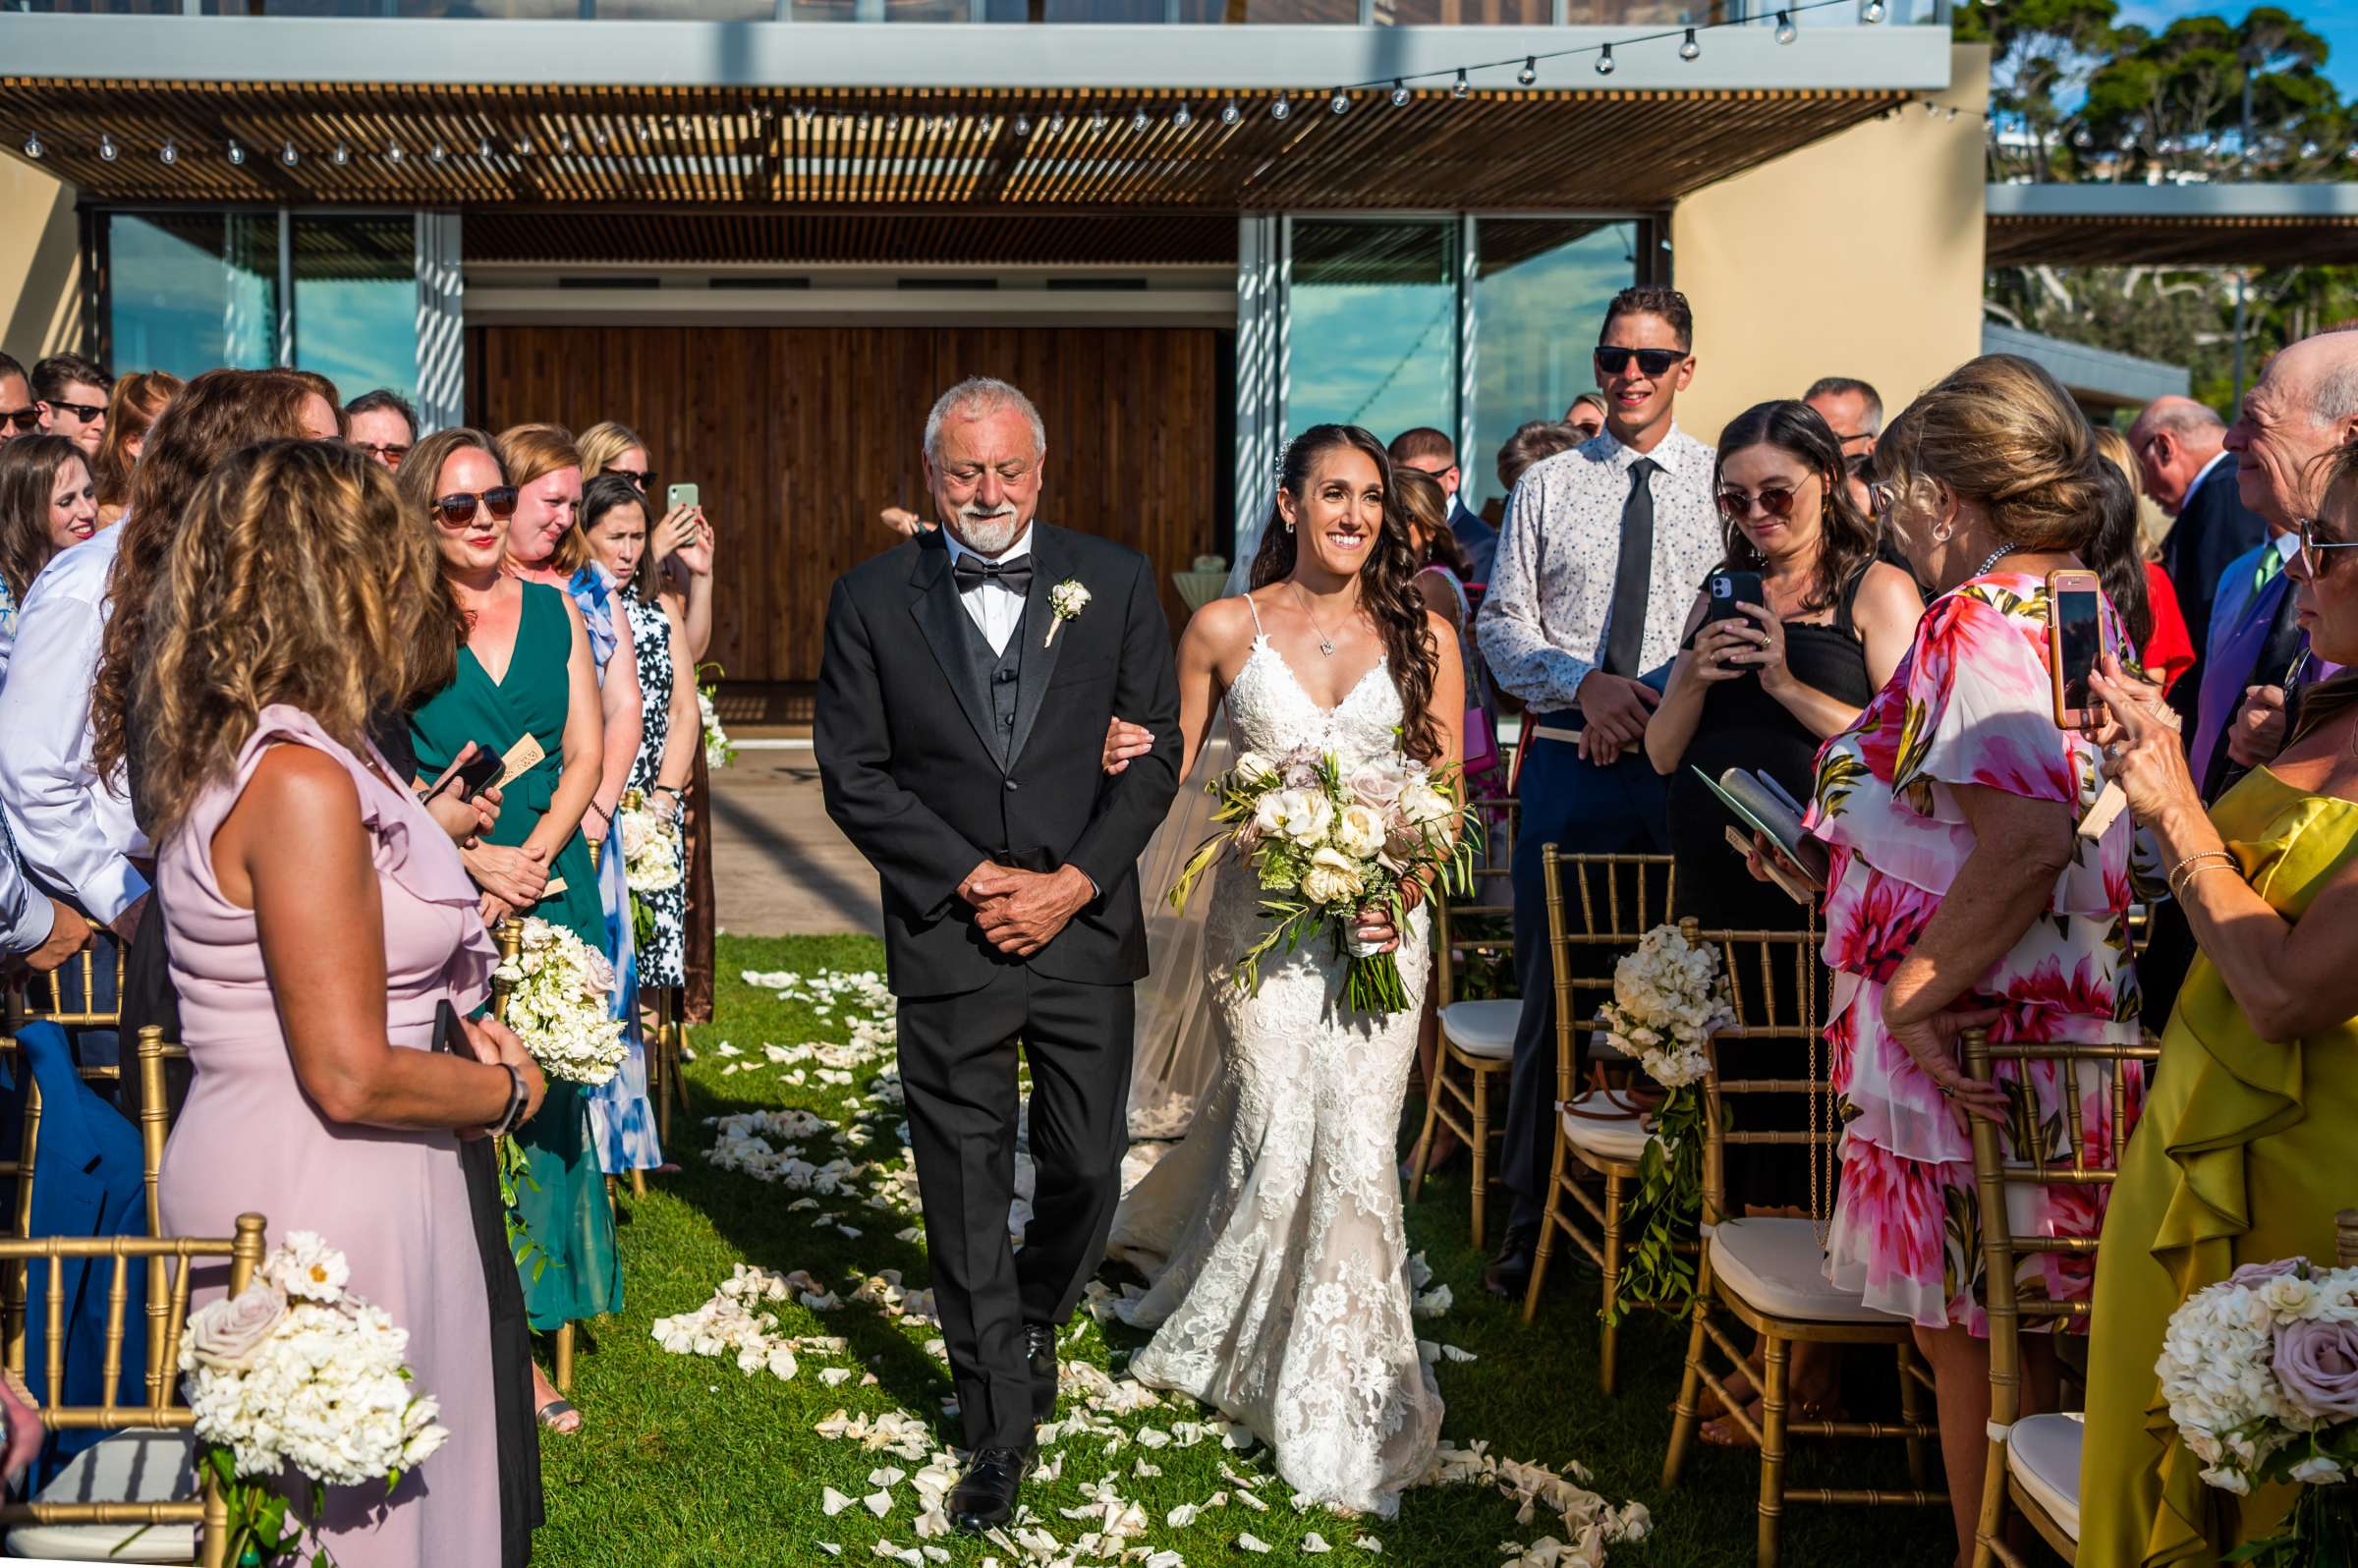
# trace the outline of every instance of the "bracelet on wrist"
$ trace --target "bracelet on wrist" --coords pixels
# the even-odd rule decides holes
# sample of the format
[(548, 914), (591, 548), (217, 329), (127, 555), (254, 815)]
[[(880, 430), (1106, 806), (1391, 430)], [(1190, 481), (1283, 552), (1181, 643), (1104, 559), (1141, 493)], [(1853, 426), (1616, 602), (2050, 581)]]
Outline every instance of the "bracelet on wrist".
[(490, 1137), (497, 1138), (508, 1136), (521, 1121), (523, 1111), (529, 1100), (529, 1094), (521, 1072), (511, 1063), (498, 1063), (509, 1074), (509, 1091), (507, 1099), (499, 1118), (484, 1129)]

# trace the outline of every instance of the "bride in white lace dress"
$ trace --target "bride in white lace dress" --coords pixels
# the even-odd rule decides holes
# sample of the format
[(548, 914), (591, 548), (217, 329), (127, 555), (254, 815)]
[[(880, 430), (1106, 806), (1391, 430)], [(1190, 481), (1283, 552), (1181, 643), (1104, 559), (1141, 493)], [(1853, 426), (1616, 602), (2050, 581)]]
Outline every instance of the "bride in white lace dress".
[[(1400, 1491), (1430, 1470), (1437, 1442), (1442, 1404), (1413, 1328), (1395, 1141), (1430, 971), (1427, 912), (1420, 906), (1397, 933), (1382, 914), (1362, 918), (1363, 937), (1394, 942), (1411, 1008), (1386, 1018), (1345, 1011), (1342, 963), (1322, 941), (1262, 964), (1258, 994), (1229, 985), (1230, 967), (1264, 928), (1255, 877), (1231, 861), (1218, 868), (1204, 941), (1221, 1044), (1220, 1075), (1185, 1141), (1145, 1178), (1118, 1209), (1110, 1251), (1144, 1270), (1151, 1287), (1120, 1308), (1124, 1320), (1157, 1331), (1129, 1367), (1140, 1382), (1189, 1392), (1271, 1443), (1280, 1476), (1298, 1492), (1335, 1508), (1393, 1515)], [(1335, 754), (1343, 769), (1407, 749), (1440, 770), (1457, 763), (1462, 742), (1463, 677), (1454, 630), (1429, 613), (1410, 580), (1418, 567), (1401, 514), (1385, 497), (1385, 452), (1367, 431), (1325, 424), (1306, 432), (1289, 447), (1276, 511), (1255, 563), (1251, 594), (1209, 603), (1193, 618), (1179, 649), (1183, 725), (1191, 767), (1223, 691), (1239, 745), (1278, 757), (1303, 745)]]

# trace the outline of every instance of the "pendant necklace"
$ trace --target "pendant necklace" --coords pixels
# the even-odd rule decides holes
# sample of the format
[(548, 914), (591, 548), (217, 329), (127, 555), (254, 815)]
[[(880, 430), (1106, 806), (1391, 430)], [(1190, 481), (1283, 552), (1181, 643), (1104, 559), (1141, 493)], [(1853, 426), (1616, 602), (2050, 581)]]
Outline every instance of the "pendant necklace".
[(1324, 632), (1311, 608), (1308, 596), (1298, 582), (1293, 582), (1297, 596), (1318, 637), (1319, 649), (1323, 657), (1332, 657), (1336, 647), (1336, 642)]

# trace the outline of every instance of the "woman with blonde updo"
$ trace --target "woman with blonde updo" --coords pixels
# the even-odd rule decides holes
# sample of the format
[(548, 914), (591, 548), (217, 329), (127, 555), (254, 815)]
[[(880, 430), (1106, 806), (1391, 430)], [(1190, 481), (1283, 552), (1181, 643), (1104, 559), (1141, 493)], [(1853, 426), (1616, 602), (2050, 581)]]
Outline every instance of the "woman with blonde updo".
[(99, 527), (113, 527), (128, 508), (133, 474), (145, 444), (148, 433), (171, 400), (186, 386), (179, 376), (161, 370), (124, 374), (113, 385), (95, 462)]
[[(2053, 722), (2046, 574), (2080, 566), (2100, 525), (2105, 482), (2089, 425), (2052, 376), (2024, 359), (2000, 355), (1972, 360), (1917, 399), (1879, 442), (1870, 490), (1878, 519), (1897, 536), (1918, 579), (1936, 589), (1906, 655), (1855, 723), (1821, 750), (1809, 825), (1831, 852), (1824, 951), (1835, 978), (1826, 1036), (1846, 1123), (1825, 1274), (1868, 1306), (1908, 1318), (1933, 1372), (1960, 1564), (1971, 1556), (1987, 1448), (1990, 1360), (1980, 1284), (1984, 1260), (1973, 1227), (1949, 1223), (1976, 1205), (1967, 1115), (1996, 1120), (2006, 1138), (2023, 1114), (2036, 1126), (2080, 1110), (2095, 1148), (2126, 1136), (2105, 1093), (2073, 1094), (2051, 1064), (1998, 1066), (2006, 1087), (1969, 1081), (1957, 1059), (1961, 1030), (1987, 1024), (1997, 1040), (2135, 1040), (2138, 1000), (2125, 938), (2131, 824), (2119, 819), (2093, 845), (2076, 840), (2074, 825), (2104, 785), (2094, 742)], [(2094, 1237), (2103, 1205), (2057, 1188), (2013, 1206), (2016, 1235)], [(2091, 1280), (2086, 1257), (2043, 1254), (2022, 1260), (2016, 1290), (2049, 1301), (2086, 1296)], [(2129, 650), (2116, 612), (2102, 609), (2105, 647)], [(2051, 1357), (2032, 1361), (2031, 1392), (2051, 1395)], [(2028, 1103), (2009, 1116), (2009, 1090)]]
[[(242, 1211), (266, 1214), (274, 1236), (313, 1230), (347, 1254), (353, 1286), (405, 1329), (419, 1391), (436, 1398), (449, 1438), (388, 1493), (382, 1484), (329, 1487), (318, 1518), (300, 1489), (288, 1501), (345, 1568), (411, 1568), (491, 1560), (502, 1518), (485, 1270), (471, 1214), (460, 1138), (517, 1130), (540, 1107), (542, 1074), (512, 1034), (493, 1021), (463, 1026), (470, 1054), (436, 1052), (436, 1018), (444, 1003), (466, 1015), (487, 997), (495, 957), (457, 849), (365, 737), (368, 715), (448, 675), (453, 656), (432, 540), (421, 521), (404, 518), (391, 480), (361, 452), (340, 444), (279, 441), (246, 449), (220, 467), (181, 518), (146, 606), (143, 657), (128, 685), (170, 959), (194, 1080), (163, 1157), (159, 1220), (168, 1235), (226, 1235)], [(200, 1301), (224, 1289), (226, 1269), (197, 1271)]]

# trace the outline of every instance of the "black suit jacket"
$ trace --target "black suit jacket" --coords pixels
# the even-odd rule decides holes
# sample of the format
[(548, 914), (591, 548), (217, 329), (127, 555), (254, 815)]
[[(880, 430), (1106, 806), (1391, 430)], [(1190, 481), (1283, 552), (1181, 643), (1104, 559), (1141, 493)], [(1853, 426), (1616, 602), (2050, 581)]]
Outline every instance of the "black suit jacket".
[[(2214, 601), (2221, 576), (2232, 559), (2258, 546), (2267, 535), (2266, 522), (2241, 504), (2235, 477), (2236, 462), (2228, 453), (2188, 493), (2163, 546), (2162, 564), (2175, 589), (2199, 658), (2207, 648)], [(2199, 676), (2191, 672), (2181, 677), (2178, 686), (2199, 685)]]
[[(1011, 767), (993, 744), (992, 709), (938, 530), (866, 561), (836, 581), (828, 610), (814, 737), (827, 812), (880, 874), (890, 981), (897, 995), (949, 995), (981, 987), (1011, 963), (983, 940), (956, 888), (984, 860), (1048, 871), (1070, 864), (1090, 875), (1099, 895), (1028, 963), (1039, 975), (1102, 984), (1133, 981), (1147, 972), (1136, 862), (1176, 794), (1180, 739), (1171, 633), (1146, 557), (1109, 541), (1035, 522), (1029, 545), (1035, 571), (1023, 624)], [(1101, 769), (1105, 732), (1114, 713), (1152, 730), (1155, 749), (1111, 779)], [(1050, 589), (1069, 577), (1089, 589), (1091, 602), (1050, 637)]]

